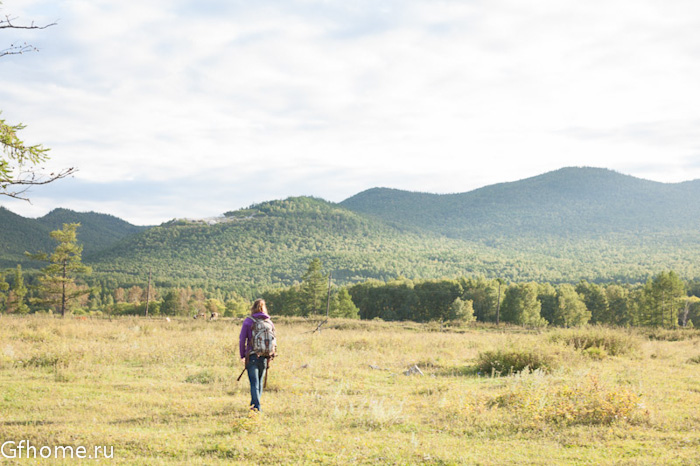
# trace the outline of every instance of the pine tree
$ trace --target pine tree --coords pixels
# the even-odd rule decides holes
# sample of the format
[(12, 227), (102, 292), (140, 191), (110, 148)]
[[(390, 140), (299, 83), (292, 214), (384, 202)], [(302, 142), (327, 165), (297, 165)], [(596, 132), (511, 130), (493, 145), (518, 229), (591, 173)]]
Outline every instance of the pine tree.
[(318, 258), (314, 258), (310, 263), (307, 270), (302, 279), (300, 298), (302, 311), (306, 316), (310, 313), (317, 314), (319, 313), (327, 292), (326, 288), (327, 278), (322, 272), (322, 263)]
[(28, 290), (24, 284), (23, 275), (21, 265), (18, 264), (15, 271), (14, 280), (7, 303), (7, 310), (13, 312), (20, 314), (25, 314), (29, 313), (29, 307), (27, 306), (25, 298)]
[(89, 294), (91, 290), (77, 289), (75, 285), (75, 275), (82, 273), (90, 273), (91, 269), (81, 263), (82, 246), (77, 244), (76, 230), (80, 226), (79, 222), (69, 224), (63, 224), (63, 229), (50, 232), (51, 237), (59, 243), (52, 254), (40, 253), (29, 256), (35, 259), (50, 263), (42, 270), (43, 275), (40, 279), (39, 291), (42, 297), (37, 302), (60, 309), (61, 316), (65, 316), (66, 311), (74, 300), (85, 294)]
[(9, 285), (4, 279), (4, 275), (1, 271), (0, 274), (0, 311), (1, 313), (4, 309), (3, 305), (6, 299), (5, 292), (9, 289)]
[(652, 279), (648, 280), (642, 291), (639, 302), (639, 308), (640, 316), (639, 320), (642, 325), (661, 326), (677, 326), (679, 312), (682, 305), (681, 299), (685, 294), (685, 285), (678, 275), (672, 271), (660, 273)]

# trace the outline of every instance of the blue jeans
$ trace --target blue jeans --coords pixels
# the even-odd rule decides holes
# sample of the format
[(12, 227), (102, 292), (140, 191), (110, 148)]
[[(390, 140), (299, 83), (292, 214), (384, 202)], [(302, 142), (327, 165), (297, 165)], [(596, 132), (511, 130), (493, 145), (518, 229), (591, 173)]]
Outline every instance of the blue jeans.
[(254, 353), (250, 354), (247, 366), (246, 366), (250, 383), (251, 395), (251, 401), (250, 406), (260, 411), (260, 400), (263, 390), (263, 383), (265, 374), (267, 367), (267, 358), (259, 357)]

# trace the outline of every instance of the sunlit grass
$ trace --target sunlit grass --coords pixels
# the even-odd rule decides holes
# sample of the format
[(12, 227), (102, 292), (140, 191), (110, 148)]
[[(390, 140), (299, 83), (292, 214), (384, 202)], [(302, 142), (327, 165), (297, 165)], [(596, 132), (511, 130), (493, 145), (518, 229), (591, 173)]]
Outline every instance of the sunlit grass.
[[(350, 463), (449, 464), (656, 464), (660, 462), (693, 464), (700, 449), (700, 374), (696, 360), (700, 350), (700, 337), (648, 339), (646, 335), (606, 329), (622, 338), (634, 338), (634, 351), (594, 358), (555, 336), (562, 331), (538, 333), (514, 327), (445, 328), (436, 324), (330, 321), (320, 333), (311, 333), (317, 323), (302, 319), (277, 319), (280, 354), (271, 369), (260, 416), (248, 412), (249, 393), (246, 377), (236, 381), (242, 367), (237, 354), (239, 321), (210, 322), (130, 318), (81, 320), (31, 316), (24, 318), (2, 316), (0, 320), (0, 441), (26, 439), (35, 445), (113, 445), (116, 464)], [(492, 377), (476, 368), (481, 354), (529, 349), (558, 362), (545, 371)], [(403, 375), (414, 364), (424, 375)]]

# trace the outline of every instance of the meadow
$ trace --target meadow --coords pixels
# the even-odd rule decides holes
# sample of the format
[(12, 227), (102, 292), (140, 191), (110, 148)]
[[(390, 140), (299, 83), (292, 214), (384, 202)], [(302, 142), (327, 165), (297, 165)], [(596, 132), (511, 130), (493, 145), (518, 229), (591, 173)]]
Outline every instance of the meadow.
[[(113, 457), (100, 462), (115, 464), (692, 464), (700, 463), (700, 332), (696, 330), (609, 329), (601, 328), (531, 330), (512, 326), (455, 326), (377, 321), (331, 320), (316, 333), (317, 321), (299, 318), (275, 319), (280, 346), (262, 400), (262, 413), (250, 413), (247, 377), (235, 382), (242, 368), (237, 352), (240, 320), (196, 321), (191, 319), (135, 318), (58, 318), (35, 315), (23, 317), (0, 316), (0, 442), (27, 440), (32, 446), (113, 446)], [(75, 460), (48, 459), (43, 464), (75, 464)], [(29, 460), (4, 458), (4, 464), (28, 464)], [(416, 365), (423, 374), (408, 372)]]

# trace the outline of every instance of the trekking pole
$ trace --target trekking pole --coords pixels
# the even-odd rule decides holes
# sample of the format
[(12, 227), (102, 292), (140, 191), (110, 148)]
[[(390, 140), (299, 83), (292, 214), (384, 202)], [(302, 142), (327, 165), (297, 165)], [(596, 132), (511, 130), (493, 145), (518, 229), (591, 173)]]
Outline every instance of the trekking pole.
[(237, 381), (237, 382), (240, 381), (240, 380), (242, 376), (245, 372), (247, 369), (245, 366), (244, 368), (240, 375), (238, 376)]
[(246, 372), (248, 364), (249, 358), (248, 354), (247, 356), (246, 354), (245, 359), (244, 368), (239, 376), (238, 375), (237, 382), (241, 380), (242, 375)]
[(267, 387), (267, 380), (270, 367), (270, 364), (272, 360), (271, 358), (267, 360), (267, 365), (263, 382), (263, 389), (266, 389)]

